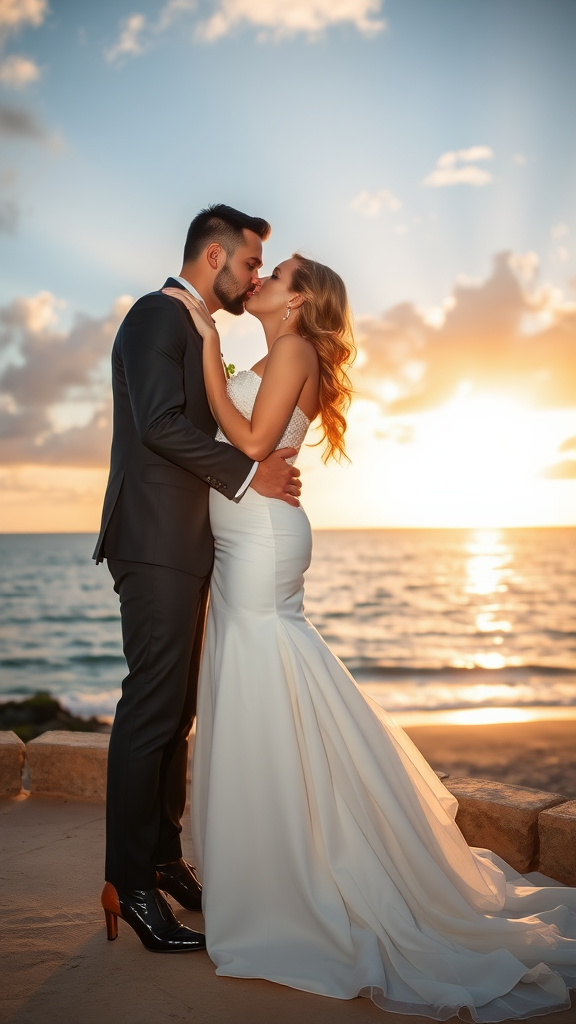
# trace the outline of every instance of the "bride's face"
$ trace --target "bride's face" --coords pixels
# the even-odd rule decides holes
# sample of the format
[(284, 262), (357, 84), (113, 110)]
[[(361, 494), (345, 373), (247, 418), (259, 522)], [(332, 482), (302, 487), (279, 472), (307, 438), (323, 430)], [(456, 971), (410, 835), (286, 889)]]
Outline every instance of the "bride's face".
[(292, 288), (292, 277), (298, 261), (294, 258), (290, 258), (277, 266), (269, 277), (261, 278), (257, 289), (245, 304), (246, 311), (259, 318), (272, 316), (285, 313), (288, 303), (295, 298), (295, 293)]

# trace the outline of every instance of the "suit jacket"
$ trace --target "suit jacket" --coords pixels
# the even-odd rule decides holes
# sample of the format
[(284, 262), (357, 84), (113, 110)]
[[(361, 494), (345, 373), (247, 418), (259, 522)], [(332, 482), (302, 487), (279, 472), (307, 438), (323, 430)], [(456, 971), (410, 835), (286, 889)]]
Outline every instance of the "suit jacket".
[[(183, 303), (157, 291), (140, 298), (129, 311), (117, 333), (112, 352), (112, 376), (114, 411), (110, 474), (104, 501), (101, 529), (94, 554), (97, 563), (106, 558), (150, 563), (176, 568), (195, 575), (207, 575), (213, 561), (213, 541), (209, 522), (208, 505), (209, 487), (213, 487), (232, 500), (253, 466), (254, 461), (230, 445), (214, 441), (217, 425), (210, 411), (204, 384), (202, 361), (202, 341)], [(170, 277), (163, 287), (183, 287)]]

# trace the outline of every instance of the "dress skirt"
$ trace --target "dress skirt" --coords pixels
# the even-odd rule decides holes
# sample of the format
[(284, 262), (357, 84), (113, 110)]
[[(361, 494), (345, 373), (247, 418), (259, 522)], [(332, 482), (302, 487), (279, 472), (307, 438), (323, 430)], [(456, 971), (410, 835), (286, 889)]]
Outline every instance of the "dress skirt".
[(202, 881), (207, 947), (219, 975), (263, 979), (342, 1000), (366, 995), (382, 1008), (444, 1020), (467, 1008), (475, 1021), (487, 1022), (526, 1017), (570, 1006), (568, 985), (576, 985), (576, 888), (534, 886), (489, 851), (469, 848), (455, 823), (457, 804), (402, 729), (360, 689), (303, 613), (304, 575), (311, 558), (311, 528), (304, 510), (261, 496), (250, 488), (238, 504), (211, 490), (210, 513), (215, 542), (215, 561), (200, 683), (196, 741), (193, 758), (192, 811), (195, 858)]

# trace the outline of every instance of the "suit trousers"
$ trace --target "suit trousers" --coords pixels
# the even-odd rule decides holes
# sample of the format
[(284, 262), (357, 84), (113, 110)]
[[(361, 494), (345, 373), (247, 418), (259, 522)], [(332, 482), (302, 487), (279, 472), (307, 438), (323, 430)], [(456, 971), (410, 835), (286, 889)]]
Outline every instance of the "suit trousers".
[(155, 866), (181, 858), (181, 819), (185, 807), (189, 736), (196, 710), (198, 677), (209, 590), (209, 576), (199, 577), (171, 568), (145, 563), (107, 559), (120, 601), (124, 653), (128, 666), (111, 733), (108, 760), (105, 879), (123, 889), (146, 889), (156, 887)]

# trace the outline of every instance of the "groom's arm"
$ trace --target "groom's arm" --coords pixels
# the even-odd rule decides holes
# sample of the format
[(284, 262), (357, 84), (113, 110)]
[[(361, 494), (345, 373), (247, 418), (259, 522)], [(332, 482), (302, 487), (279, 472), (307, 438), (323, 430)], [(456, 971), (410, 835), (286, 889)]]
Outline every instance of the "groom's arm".
[(129, 313), (123, 325), (118, 354), (125, 377), (138, 436), (147, 448), (178, 466), (194, 474), (232, 499), (240, 493), (255, 468), (254, 461), (231, 445), (217, 442), (195, 426), (184, 414), (186, 399), (184, 388), (184, 357), (188, 336), (185, 321), (179, 307), (173, 300), (161, 295), (149, 295), (138, 301)]

